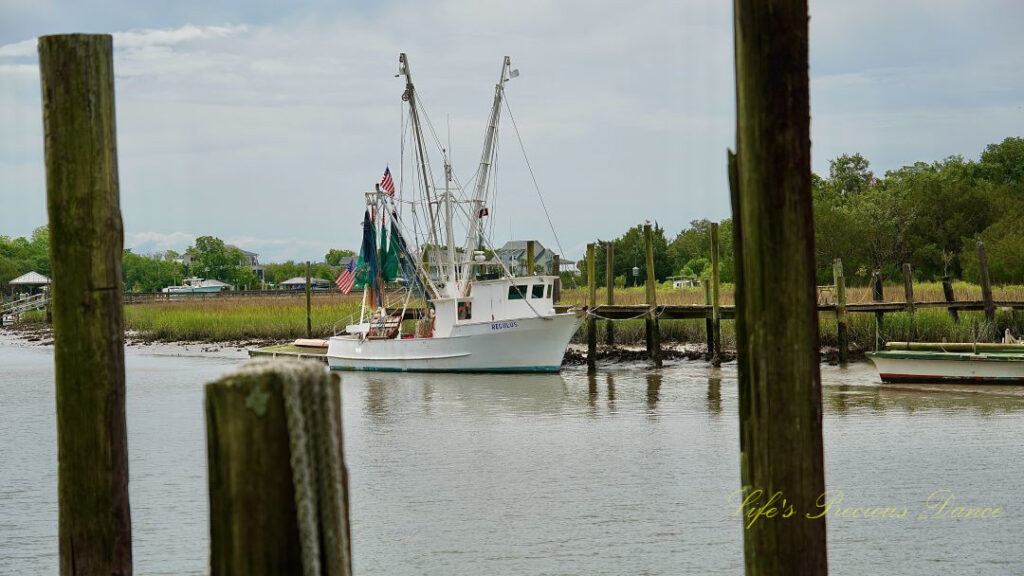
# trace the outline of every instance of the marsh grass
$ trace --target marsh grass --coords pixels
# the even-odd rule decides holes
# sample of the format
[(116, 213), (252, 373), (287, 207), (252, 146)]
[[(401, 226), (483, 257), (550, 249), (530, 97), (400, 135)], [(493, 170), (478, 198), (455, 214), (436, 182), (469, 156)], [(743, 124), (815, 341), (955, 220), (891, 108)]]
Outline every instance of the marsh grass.
[[(1007, 328), (1015, 335), (1024, 334), (1024, 311), (997, 310), (995, 323), (987, 323), (983, 312), (960, 312), (960, 321), (954, 324), (946, 309), (920, 309), (913, 315), (903, 312), (885, 314), (881, 332), (883, 341), (963, 342), (999, 340)], [(660, 320), (663, 343), (706, 343), (705, 320)], [(848, 313), (848, 333), (851, 348), (855, 350), (873, 350), (875, 338), (875, 316), (871, 313)], [(615, 322), (616, 344), (638, 345), (645, 343), (645, 325), (643, 320), (627, 320)], [(819, 313), (819, 338), (822, 346), (834, 347), (838, 345), (836, 317), (832, 312)], [(723, 349), (735, 349), (735, 326), (733, 320), (723, 320), (721, 329)], [(587, 327), (585, 322), (574, 336), (573, 342), (585, 344)], [(598, 320), (598, 343), (603, 343), (606, 334), (605, 321)]]
[[(301, 297), (288, 297), (274, 298), (247, 298), (206, 299), (193, 301), (181, 300), (129, 305), (125, 307), (125, 327), (146, 339), (173, 341), (224, 341), (258, 339), (286, 339), (304, 337), (306, 333), (306, 318), (305, 299)], [(314, 295), (311, 307), (312, 331), (314, 337), (328, 337), (358, 316), (361, 304), (360, 298), (331, 295)]]
[[(146, 339), (173, 341), (222, 341), (291, 339), (305, 336), (305, 299), (300, 296), (255, 297), (184, 299), (126, 305), (125, 310), (126, 328)], [(884, 318), (882, 336), (885, 341), (908, 341), (963, 342), (997, 340), (1007, 328), (1015, 335), (1024, 334), (1024, 311), (998, 310), (994, 324), (986, 324), (983, 312), (960, 312), (960, 323), (954, 323), (944, 308), (919, 309), (912, 317), (907, 313), (887, 313)], [(312, 298), (313, 337), (328, 337), (357, 318), (361, 303), (360, 295), (318, 294)], [(661, 320), (662, 341), (673, 343), (705, 343), (704, 319), (692, 320)], [(874, 347), (875, 321), (872, 313), (849, 313), (850, 347), (869, 351)], [(673, 305), (704, 304), (703, 288), (674, 289), (660, 286), (657, 295), (659, 303)], [(625, 345), (642, 344), (645, 338), (644, 320), (615, 321), (616, 343)], [(835, 346), (837, 342), (835, 314), (823, 311), (819, 316), (820, 338), (822, 346)], [(914, 285), (915, 301), (935, 301), (943, 299), (941, 283), (922, 283)], [(643, 304), (645, 299), (644, 287), (616, 288), (616, 304)], [(993, 288), (995, 300), (1024, 301), (1024, 286), (1002, 286)], [(981, 298), (980, 286), (958, 282), (953, 285), (957, 300), (977, 300)], [(852, 286), (848, 291), (848, 302), (871, 302), (870, 288)], [(730, 349), (735, 347), (734, 324), (730, 319), (722, 322), (723, 348)], [(578, 288), (563, 291), (562, 304), (583, 304), (587, 291)], [(885, 286), (886, 301), (903, 301), (903, 286)], [(732, 285), (724, 285), (722, 293), (722, 305), (733, 305)], [(25, 314), (26, 322), (43, 322), (43, 310)], [(574, 337), (573, 342), (586, 342), (585, 322)], [(598, 342), (604, 342), (606, 321), (598, 321)], [(413, 331), (413, 322), (405, 322), (403, 332)], [(599, 301), (603, 301), (603, 291), (599, 291)]]
[[(703, 305), (705, 301), (703, 288), (673, 288), (660, 284), (655, 291), (658, 304), (669, 305)], [(913, 289), (915, 302), (945, 301), (941, 282), (914, 283)], [(646, 292), (643, 286), (624, 288), (615, 288), (615, 304), (634, 305), (646, 303)], [(1007, 285), (1005, 286), (993, 286), (993, 299), (997, 301), (1024, 301), (1024, 285)], [(957, 301), (978, 300), (982, 299), (981, 286), (959, 281), (953, 283), (954, 296)], [(586, 303), (587, 291), (586, 286), (561, 290), (561, 304), (570, 305), (582, 305)], [(872, 302), (872, 292), (869, 286), (847, 286), (847, 304)], [(905, 302), (905, 290), (902, 284), (885, 284), (883, 288), (884, 302)], [(720, 288), (720, 304), (728, 306), (734, 305), (733, 284), (722, 284)], [(827, 304), (834, 303), (834, 296), (832, 292), (825, 290), (819, 293), (819, 304)], [(604, 287), (599, 287), (597, 293), (598, 304), (603, 304), (607, 301)]]

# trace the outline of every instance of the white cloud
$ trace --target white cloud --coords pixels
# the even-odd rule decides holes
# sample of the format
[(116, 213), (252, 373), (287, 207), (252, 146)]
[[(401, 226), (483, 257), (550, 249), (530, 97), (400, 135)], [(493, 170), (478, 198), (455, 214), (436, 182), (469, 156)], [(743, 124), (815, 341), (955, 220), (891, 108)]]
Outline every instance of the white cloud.
[[(409, 53), (416, 83), (440, 139), (448, 142), (458, 175), (475, 172), (481, 138), (502, 56), (508, 54), (522, 74), (508, 86), (508, 97), (563, 244), (570, 253), (595, 237), (613, 237), (643, 219), (657, 220), (672, 233), (696, 218), (725, 218), (729, 213), (724, 151), (733, 144), (732, 12), (729, 2), (549, 2), (533, 0), (511, 3), (446, 0), (434, 2), (391, 2), (358, 12), (318, 6), (315, 13), (292, 13), (247, 24), (189, 16), (195, 24), (151, 26), (114, 33), (122, 209), (128, 234), (141, 245), (181, 248), (196, 235), (215, 234), (269, 258), (320, 259), (329, 247), (357, 247), (363, 192), (370, 188), (387, 162), (400, 177), (401, 80), (395, 78), (398, 51)], [(812, 2), (811, 45), (814, 167), (821, 172), (838, 153), (861, 151), (877, 170), (957, 154), (976, 156), (985, 143), (1001, 140), (1020, 125), (1024, 79), (1010, 71), (1024, 69), (1024, 39), (1012, 29), (1013, 4), (900, 4), (871, 0), (865, 3)], [(34, 39), (0, 45), (0, 204), (0, 233), (26, 234), (43, 219), (42, 140)], [(500, 197), (494, 223), (498, 242), (509, 232), (553, 244), (506, 117), (497, 174)]]

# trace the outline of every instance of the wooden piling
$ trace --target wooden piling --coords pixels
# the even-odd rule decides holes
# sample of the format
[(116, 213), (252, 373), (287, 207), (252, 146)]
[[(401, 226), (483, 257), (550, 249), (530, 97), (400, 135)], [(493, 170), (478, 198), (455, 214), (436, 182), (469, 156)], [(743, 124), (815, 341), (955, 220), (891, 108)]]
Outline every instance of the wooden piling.
[(711, 223), (710, 230), (712, 269), (711, 285), (712, 297), (712, 327), (714, 335), (713, 340), (714, 344), (711, 361), (713, 366), (721, 366), (721, 321), (720, 298), (720, 280), (719, 223)]
[(838, 349), (839, 361), (841, 365), (846, 365), (848, 360), (848, 333), (845, 280), (842, 263), (841, 259), (836, 258), (833, 264), (833, 273), (837, 299), (836, 308), (837, 330)]
[[(609, 241), (605, 243), (606, 249), (606, 304), (610, 305), (614, 305), (614, 283), (615, 279), (614, 256), (614, 241)], [(614, 322), (606, 320), (606, 343), (609, 348), (614, 347), (615, 343), (615, 331)]]
[[(876, 268), (872, 274), (871, 286), (872, 288), (872, 298), (873, 302), (880, 303), (884, 302), (884, 295), (881, 270)], [(882, 350), (884, 323), (884, 312), (880, 311), (875, 311), (875, 351)]]
[(526, 259), (523, 276), (532, 276), (534, 273), (535, 249), (535, 240), (527, 240), (527, 246)]
[(904, 263), (902, 266), (902, 273), (904, 281), (906, 308), (912, 315), (915, 311), (914, 301), (913, 282), (912, 268), (910, 263)]
[(821, 392), (814, 259), (814, 231), (811, 188), (808, 55), (808, 13), (806, 0), (736, 0), (734, 5), (737, 94), (737, 182), (735, 226), (740, 226), (737, 267), (741, 288), (738, 293), (738, 355), (746, 360), (739, 365), (740, 465), (744, 495), (757, 503), (743, 511), (755, 511), (778, 492), (800, 517), (760, 516), (753, 524), (743, 515), (745, 562), (746, 574), (797, 574), (812, 576), (827, 574), (825, 517), (813, 517), (817, 501), (825, 490), (821, 425)]
[(561, 287), (560, 257), (561, 256), (555, 254), (552, 259), (552, 273), (555, 277), (553, 288), (553, 303), (556, 304), (560, 303)]
[(72, 34), (40, 37), (38, 43), (45, 140), (45, 163), (50, 240), (58, 458), (58, 529), (60, 574), (132, 574), (132, 563), (126, 427), (122, 281), (123, 226), (119, 205), (112, 43), (111, 35)]
[(660, 328), (657, 313), (656, 280), (654, 266), (653, 243), (653, 232), (651, 224), (647, 223), (644, 227), (644, 235), (646, 255), (646, 298), (649, 309), (646, 324), (647, 337), (646, 341), (648, 354), (657, 368), (663, 365), (662, 359), (660, 337)]
[[(951, 303), (955, 303), (955, 294), (952, 285), (951, 278), (948, 276), (942, 276), (942, 282), (943, 292), (945, 301)], [(947, 309), (951, 319), (955, 324), (959, 324), (959, 313), (955, 308), (951, 307)]]
[(265, 360), (250, 362), (234, 373), (205, 386), (210, 528), (210, 571), (212, 575), (351, 574), (351, 553), (348, 517), (347, 476), (341, 451), (342, 435), (339, 380), (316, 362), (292, 360)]
[[(586, 258), (588, 287), (588, 304), (592, 309), (596, 304), (596, 294), (595, 245), (591, 243), (587, 245), (587, 254)], [(588, 315), (587, 328), (587, 344), (588, 348), (587, 357), (588, 372), (596, 372), (596, 359), (597, 337), (596, 317), (592, 315)]]
[(976, 242), (978, 258), (980, 281), (985, 312), (986, 319), (991, 325), (995, 320), (995, 309), (987, 262), (987, 257), (985, 247), (982, 240), (979, 237)]
[(902, 267), (902, 271), (904, 282), (906, 309), (909, 314), (910, 334), (908, 339), (912, 340), (916, 339), (915, 306), (913, 288), (913, 277), (911, 264), (905, 262)]
[(312, 338), (311, 307), (311, 262), (306, 261), (305, 291), (306, 303), (306, 338)]
[[(707, 347), (707, 360), (712, 357), (714, 349), (714, 340), (713, 315), (710, 311), (705, 319), (705, 327)], [(704, 290), (704, 304), (710, 307), (712, 304), (710, 283), (710, 279), (703, 279), (702, 283)]]

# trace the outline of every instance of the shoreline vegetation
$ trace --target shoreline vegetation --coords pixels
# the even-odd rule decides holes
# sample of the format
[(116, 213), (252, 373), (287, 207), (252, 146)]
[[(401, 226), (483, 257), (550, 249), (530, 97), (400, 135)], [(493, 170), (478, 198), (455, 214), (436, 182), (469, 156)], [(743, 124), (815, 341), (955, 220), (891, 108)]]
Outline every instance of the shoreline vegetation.
[[(125, 305), (125, 327), (130, 343), (183, 342), (245, 347), (292, 340), (306, 336), (305, 298), (300, 295), (283, 295), (278, 297), (182, 298)], [(960, 312), (960, 322), (954, 323), (944, 308), (919, 309), (913, 316), (905, 312), (885, 314), (882, 335), (885, 341), (908, 341), (965, 342), (998, 340), (1006, 329), (1019, 336), (1024, 332), (1024, 311), (997, 310), (994, 324), (986, 323), (983, 312)], [(359, 317), (361, 296), (329, 293), (312, 296), (312, 337), (325, 339)], [(697, 359), (705, 354), (705, 320), (664, 320), (660, 323), (662, 338), (673, 357)], [(629, 359), (647, 355), (642, 349), (644, 334), (644, 320), (615, 321), (616, 351), (602, 346), (598, 353), (605, 358)], [(873, 348), (875, 335), (874, 314), (849, 314), (850, 347), (855, 357)], [(43, 311), (35, 311), (5, 331), (42, 344), (51, 340)], [(704, 289), (658, 287), (657, 302), (664, 305), (704, 304)], [(824, 357), (837, 345), (835, 314), (823, 311), (819, 316), (819, 334)], [(941, 283), (916, 283), (913, 288), (917, 302), (943, 300)], [(615, 304), (643, 304), (645, 299), (643, 286), (616, 289)], [(1024, 286), (993, 287), (995, 301), (1024, 301)], [(956, 281), (954, 288), (956, 300), (978, 300), (982, 291), (979, 286)], [(586, 288), (568, 287), (562, 291), (561, 305), (584, 305), (586, 297)], [(730, 319), (722, 322), (722, 349), (732, 351), (735, 347), (734, 324)], [(871, 302), (870, 288), (854, 286), (847, 289), (848, 302)], [(902, 302), (903, 285), (885, 285), (885, 301)], [(732, 286), (724, 285), (722, 295), (722, 305), (732, 305)], [(571, 341), (575, 344), (586, 343), (586, 322)], [(565, 360), (572, 364), (581, 351), (570, 348)], [(598, 320), (599, 341), (604, 342), (605, 322)]]

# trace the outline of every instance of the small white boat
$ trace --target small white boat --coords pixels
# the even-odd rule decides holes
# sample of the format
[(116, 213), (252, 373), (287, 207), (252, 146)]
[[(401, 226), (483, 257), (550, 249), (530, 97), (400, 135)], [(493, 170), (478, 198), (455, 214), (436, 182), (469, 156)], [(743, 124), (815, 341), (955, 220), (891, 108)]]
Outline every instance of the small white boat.
[[(410, 218), (412, 232), (420, 231), (424, 237), (419, 250), (411, 250), (405, 239), (411, 230), (400, 216), (389, 170), (375, 192), (366, 195), (367, 207), (363, 222), (363, 241), (358, 264), (354, 269), (355, 287), (364, 289), (364, 298), (359, 320), (328, 340), (327, 359), (331, 369), (424, 372), (559, 372), (566, 347), (586, 314), (583, 309), (557, 313), (552, 297), (556, 276), (530, 274), (515, 278), (501, 261), (486, 261), (485, 250), (495, 250), (484, 233), (483, 219), (494, 209), (488, 206), (488, 182), (505, 83), (517, 75), (505, 57), (495, 95), (472, 197), (462, 197), (445, 153), (443, 185), (433, 185), (418, 115), (422, 111), (409, 72), (408, 61), (403, 53), (400, 58), (400, 74), (407, 78), (403, 101), (407, 101), (417, 169), (415, 177), (422, 188)], [(416, 330), (402, 331), (406, 309), (413, 296), (426, 302), (427, 317), (418, 320)], [(388, 311), (387, 281), (398, 283), (400, 308)], [(466, 234), (464, 244), (455, 249), (455, 217), (462, 217)], [(342, 290), (354, 284), (343, 282), (345, 275), (337, 281)], [(383, 221), (390, 220), (390, 231)]]
[(185, 279), (184, 285), (176, 286), (169, 286), (162, 289), (162, 293), (177, 294), (208, 293), (218, 293), (225, 290), (230, 289), (230, 285), (215, 279), (201, 279), (196, 277)]
[(964, 383), (987, 384), (1024, 384), (1024, 344), (924, 343), (912, 343), (894, 342), (886, 345), (886, 350), (866, 354), (873, 361), (883, 382), (890, 383)]

